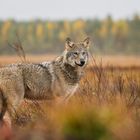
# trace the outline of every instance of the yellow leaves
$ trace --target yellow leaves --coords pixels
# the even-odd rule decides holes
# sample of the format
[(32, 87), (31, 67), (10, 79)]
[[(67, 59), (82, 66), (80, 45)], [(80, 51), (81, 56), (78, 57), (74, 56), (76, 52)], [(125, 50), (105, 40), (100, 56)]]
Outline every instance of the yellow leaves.
[(44, 35), (44, 29), (42, 24), (40, 23), (39, 23), (36, 28), (36, 34), (39, 39), (42, 39)]
[(83, 30), (85, 26), (85, 22), (82, 20), (78, 20), (74, 22), (73, 24), (73, 28), (74, 32), (76, 30), (81, 30), (82, 29)]
[(105, 39), (105, 38), (109, 36), (107, 35), (110, 34), (110, 33), (115, 36), (122, 37), (126, 36), (128, 33), (128, 24), (123, 20), (121, 20), (114, 22), (113, 21), (111, 26), (108, 20), (104, 20), (102, 23), (102, 25), (99, 31), (99, 36)]
[(48, 22), (47, 25), (47, 29), (49, 30), (53, 30), (55, 26), (54, 23), (50, 22)]
[(5, 21), (2, 27), (2, 31), (1, 31), (4, 41), (7, 37), (7, 35), (12, 23), (10, 21), (6, 21), (6, 23)]
[(101, 38), (106, 38), (110, 32), (110, 28), (112, 27), (113, 21), (112, 23), (111, 19), (107, 19), (103, 20), (103, 21), (101, 25), (101, 27), (99, 31), (99, 36), (100, 34)]
[(65, 32), (67, 32), (69, 34), (71, 30), (70, 23), (68, 21), (64, 21), (64, 28)]
[(108, 31), (106, 25), (107, 24), (102, 24), (102, 26), (100, 30), (99, 31), (99, 35), (103, 38), (105, 38), (108, 33)]
[(53, 35), (53, 32), (55, 28), (55, 24), (52, 22), (47, 22), (46, 26), (47, 28), (48, 35), (49, 39), (51, 39)]
[(64, 41), (67, 36), (69, 36), (69, 35), (71, 32), (71, 25), (69, 21), (65, 20), (63, 23), (63, 29), (59, 31), (59, 39), (62, 41)]
[(128, 31), (128, 25), (125, 21), (121, 20), (113, 24), (112, 30), (112, 34), (115, 35), (120, 35), (124, 36), (127, 35)]
[(59, 39), (62, 41), (64, 41), (67, 35), (65, 31), (60, 31), (59, 34)]

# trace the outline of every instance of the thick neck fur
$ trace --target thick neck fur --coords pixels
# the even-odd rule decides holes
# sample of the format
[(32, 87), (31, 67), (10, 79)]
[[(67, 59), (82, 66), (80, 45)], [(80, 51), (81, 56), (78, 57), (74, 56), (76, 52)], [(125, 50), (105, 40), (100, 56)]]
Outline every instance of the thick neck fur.
[(55, 62), (56, 62), (57, 66), (58, 64), (63, 75), (65, 80), (70, 84), (74, 84), (79, 82), (82, 74), (82, 72), (81, 68), (77, 67), (79, 66), (75, 67), (74, 67), (69, 64), (63, 61), (65, 60), (63, 60), (64, 58), (65, 57), (61, 56), (57, 58)]

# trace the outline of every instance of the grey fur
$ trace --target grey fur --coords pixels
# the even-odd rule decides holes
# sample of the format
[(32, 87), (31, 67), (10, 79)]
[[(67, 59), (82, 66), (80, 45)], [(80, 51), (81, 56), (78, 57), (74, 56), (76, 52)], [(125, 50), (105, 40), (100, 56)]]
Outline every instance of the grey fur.
[(62, 55), (57, 58), (53, 61), (49, 62), (44, 62), (37, 64), (30, 63), (12, 64), (7, 66), (0, 69), (0, 91), (2, 91), (4, 97), (7, 99), (8, 109), (11, 114), (13, 113), (13, 108), (16, 109), (22, 100), (23, 98), (32, 99), (49, 99), (47, 100), (60, 98), (64, 101), (67, 100), (73, 95), (77, 88), (80, 80), (83, 74), (83, 72), (88, 61), (88, 56), (89, 38), (88, 38), (83, 41), (78, 43), (73, 43), (70, 39), (66, 40), (65, 49)]

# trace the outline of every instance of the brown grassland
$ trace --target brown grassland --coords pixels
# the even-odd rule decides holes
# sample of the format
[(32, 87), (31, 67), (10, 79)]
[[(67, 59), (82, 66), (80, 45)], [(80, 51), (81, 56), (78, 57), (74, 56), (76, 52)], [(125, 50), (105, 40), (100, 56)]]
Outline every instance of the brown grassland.
[[(70, 100), (67, 104), (56, 105), (50, 101), (29, 101), (25, 100), (16, 112), (13, 121), (14, 126), (12, 127), (12, 131), (7, 128), (0, 128), (0, 140), (6, 140), (4, 139), (15, 140), (23, 139), (30, 140), (95, 140), (140, 140), (140, 75), (140, 56), (92, 56), (89, 65), (86, 70), (85, 75), (81, 81), (80, 86), (76, 93)], [(32, 62), (38, 62), (48, 60), (52, 60), (56, 55), (40, 56), (33, 56), (29, 55), (31, 56), (27, 56), (27, 61)], [(20, 62), (20, 58), (13, 56), (0, 56), (0, 65), (3, 66), (3, 65), (15, 62)]]

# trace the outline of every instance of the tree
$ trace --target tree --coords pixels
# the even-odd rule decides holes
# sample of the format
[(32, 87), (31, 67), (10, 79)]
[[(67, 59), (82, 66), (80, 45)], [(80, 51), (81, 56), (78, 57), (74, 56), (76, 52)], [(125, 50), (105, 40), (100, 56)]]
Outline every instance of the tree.
[[(42, 24), (43, 23), (38, 23), (36, 27), (36, 35), (39, 41), (40, 39), (42, 41), (44, 37), (44, 28)], [(33, 29), (31, 28), (30, 28), (31, 30)]]
[(6, 41), (8, 37), (8, 32), (11, 26), (11, 21), (7, 20), (9, 21), (5, 21), (3, 24), (1, 31), (2, 37), (4, 42), (5, 41)]

